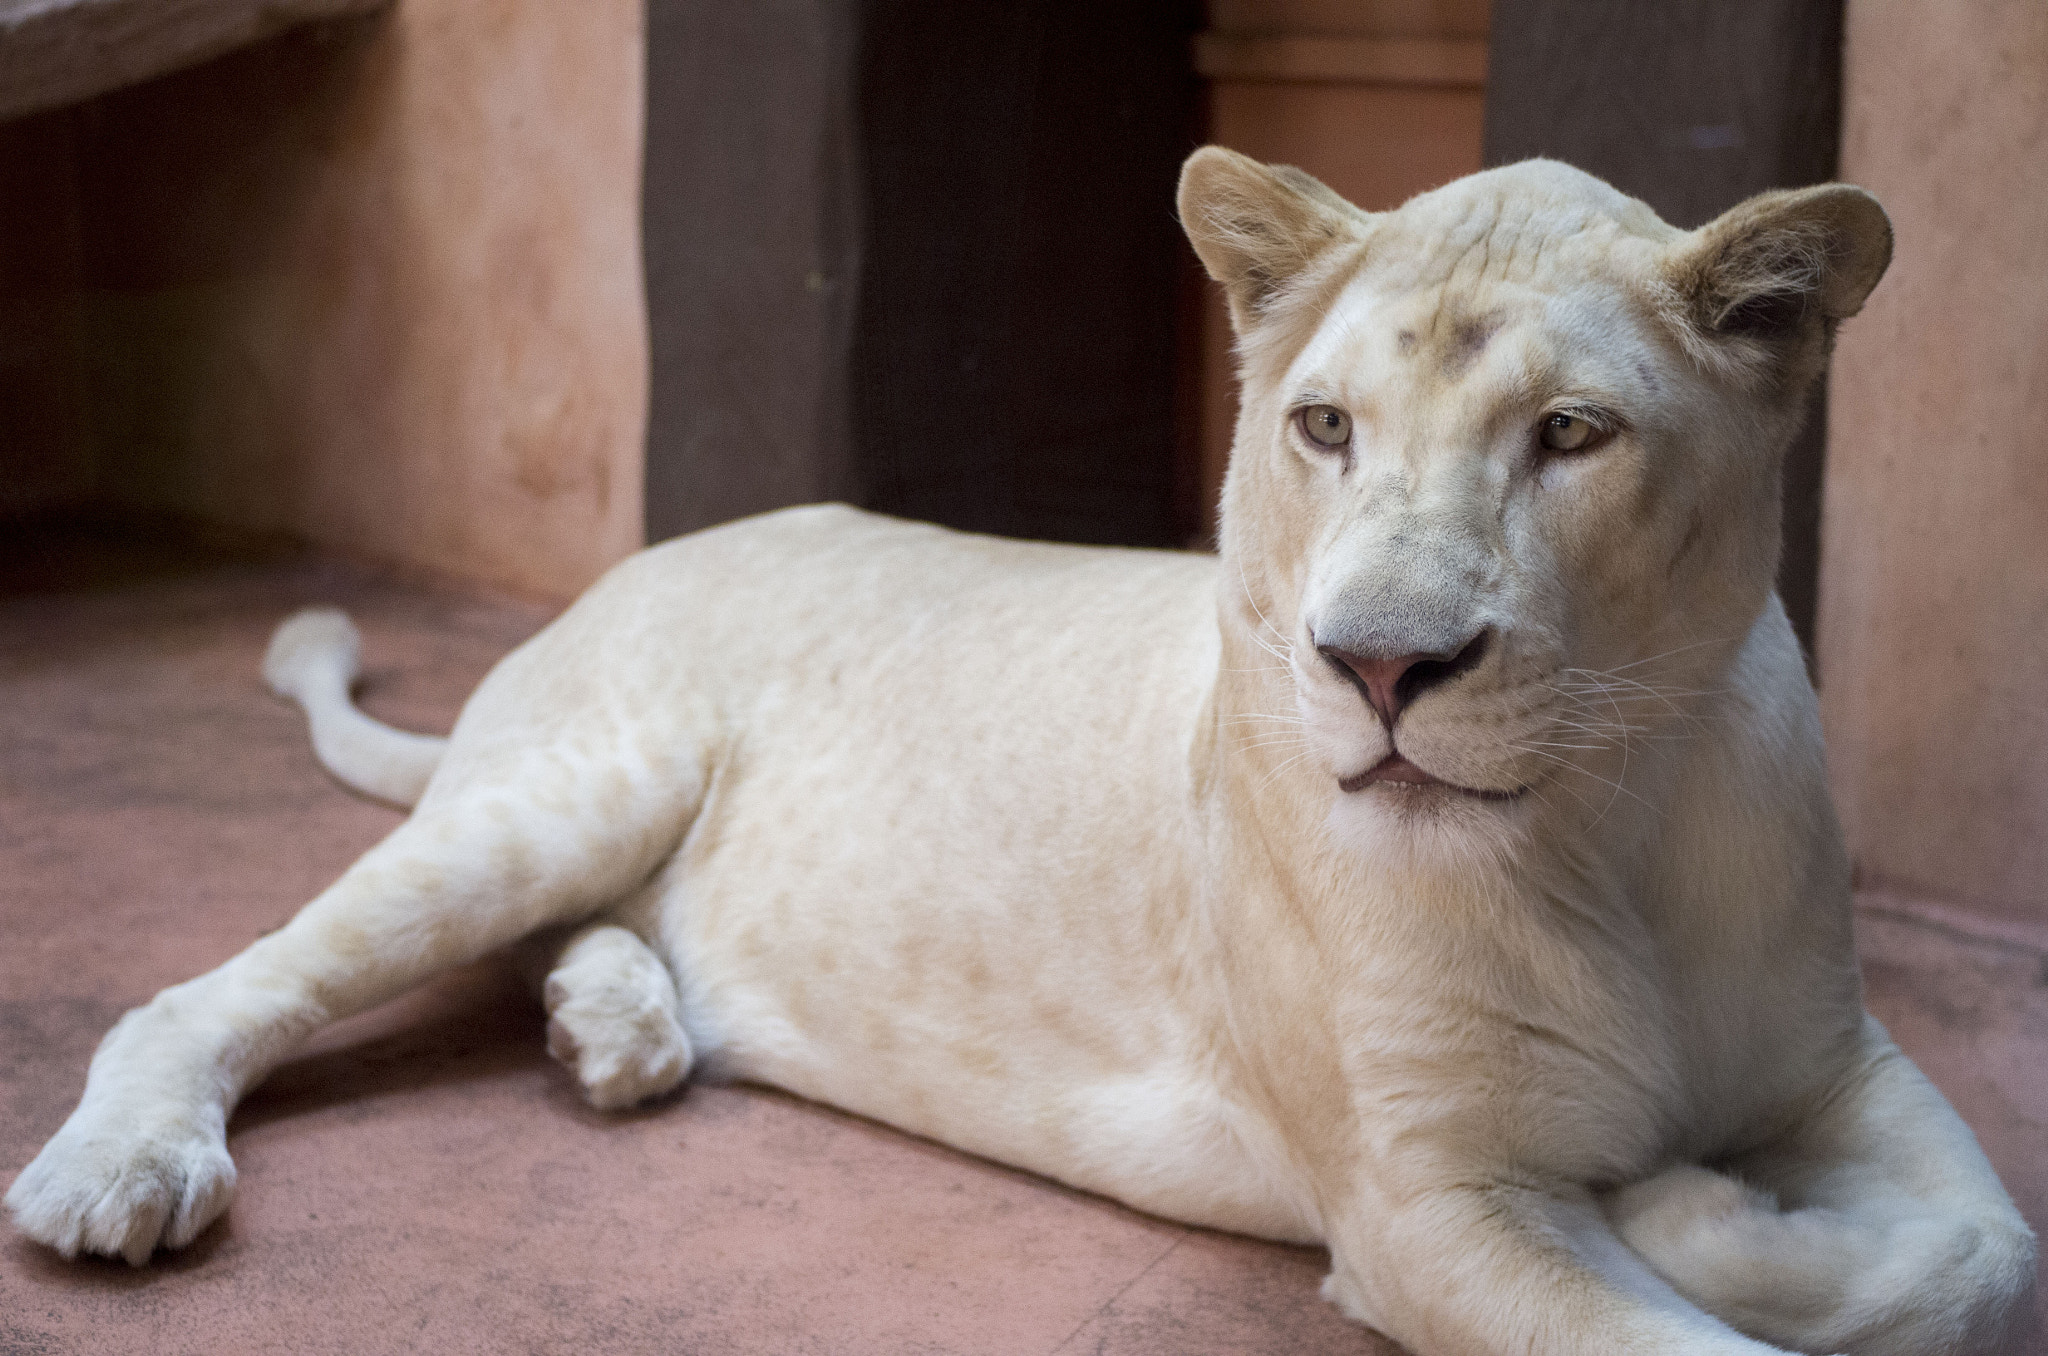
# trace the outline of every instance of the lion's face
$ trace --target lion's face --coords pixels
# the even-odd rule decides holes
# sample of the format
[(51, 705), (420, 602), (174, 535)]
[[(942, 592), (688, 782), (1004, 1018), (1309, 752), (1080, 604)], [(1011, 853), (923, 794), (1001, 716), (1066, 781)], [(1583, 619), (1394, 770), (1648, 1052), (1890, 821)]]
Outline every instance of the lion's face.
[(1889, 257), (1889, 228), (1869, 197), (1841, 186), (1757, 199), (1698, 232), (1679, 232), (1596, 179), (1540, 161), (1467, 178), (1385, 214), (1357, 213), (1310, 179), (1212, 149), (1189, 162), (1182, 215), (1207, 266), (1230, 290), (1245, 392), (1225, 500), (1223, 553), (1245, 590), (1245, 616), (1285, 666), (1304, 733), (1341, 794), (1393, 815), (1457, 805), (1504, 811), (1530, 797), (1594, 810), (1628, 790), (1628, 759), (1685, 725), (1766, 606), (1777, 557), (1779, 465), (1836, 319), (1853, 312)]

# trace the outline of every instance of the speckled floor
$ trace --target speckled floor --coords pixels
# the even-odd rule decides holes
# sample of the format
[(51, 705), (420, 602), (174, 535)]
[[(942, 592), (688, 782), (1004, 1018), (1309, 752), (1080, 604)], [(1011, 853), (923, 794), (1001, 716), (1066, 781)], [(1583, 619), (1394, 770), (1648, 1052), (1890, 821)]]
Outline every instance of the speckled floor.
[[(1180, 1227), (767, 1090), (701, 1087), (624, 1118), (590, 1112), (542, 1048), (541, 1015), (503, 965), (487, 962), (329, 1032), (252, 1096), (230, 1127), (242, 1183), (231, 1214), (190, 1249), (137, 1272), (120, 1263), (68, 1263), (0, 1229), (0, 1353), (446, 1352), (937, 1353), (1391, 1353), (1395, 1348), (1344, 1322), (1315, 1296), (1323, 1255)], [(547, 614), (532, 606), (410, 585), (317, 557), (170, 549), (67, 565), (64, 540), (1, 556), (0, 728), (0, 1184), (9, 1181), (74, 1104), (93, 1045), (121, 1011), (216, 963), (281, 921), (398, 821), (396, 813), (349, 797), (318, 771), (295, 713), (265, 693), (255, 669), (268, 629), (292, 607), (319, 600), (349, 607), (368, 639), (366, 706), (413, 728), (445, 729), (471, 684)], [(1969, 1118), (2037, 1228), (2048, 1223), (2048, 959), (2038, 938), (1990, 933), (1962, 914), (1932, 920), (1911, 901), (1874, 900), (1862, 928), (1873, 1007)]]

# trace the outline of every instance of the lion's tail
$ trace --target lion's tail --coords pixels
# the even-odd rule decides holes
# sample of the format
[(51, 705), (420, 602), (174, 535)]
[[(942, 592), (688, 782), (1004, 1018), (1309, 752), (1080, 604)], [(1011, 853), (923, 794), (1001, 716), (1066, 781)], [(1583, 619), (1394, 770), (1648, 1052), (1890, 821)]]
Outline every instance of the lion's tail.
[[(2033, 1284), (2034, 1252), (2030, 1235), (1990, 1231), (1964, 1214), (1951, 1221), (1916, 1211), (1911, 1200), (1873, 1197), (1865, 1204), (1783, 1209), (1773, 1194), (1703, 1167), (1681, 1165), (1609, 1197), (1607, 1212), (1625, 1242), (1689, 1300), (1748, 1334), (1800, 1350), (1911, 1353), (1977, 1351), (1997, 1346), (1998, 1327)], [(1857, 1169), (1845, 1165), (1829, 1175), (1847, 1177)]]
[(418, 801), (445, 752), (448, 740), (402, 731), (371, 718), (353, 704), (350, 690), (359, 673), (360, 635), (346, 613), (330, 608), (308, 608), (291, 615), (274, 633), (264, 658), (263, 675), (273, 691), (300, 704), (309, 718), (313, 747), (320, 762), (346, 786), (362, 794), (409, 808)]

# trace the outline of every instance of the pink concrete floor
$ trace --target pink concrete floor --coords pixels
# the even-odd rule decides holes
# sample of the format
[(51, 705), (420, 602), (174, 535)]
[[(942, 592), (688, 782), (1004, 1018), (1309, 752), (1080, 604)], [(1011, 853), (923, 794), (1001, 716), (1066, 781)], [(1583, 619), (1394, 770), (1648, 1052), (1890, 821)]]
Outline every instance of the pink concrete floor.
[[(100, 1261), (67, 1264), (10, 1232), (0, 1233), (0, 1354), (319, 1352), (1064, 1353), (1392, 1353), (1396, 1348), (1342, 1321), (1316, 1296), (1324, 1255), (1181, 1227), (768, 1090), (694, 1087), (654, 1109), (615, 1118), (591, 1112), (542, 1049), (541, 1014), (502, 965), (489, 961), (334, 1030), (252, 1096), (230, 1127), (242, 1183), (231, 1214), (191, 1248), (142, 1270)], [(397, 813), (350, 798), (318, 771), (295, 713), (263, 691), (255, 667), (270, 626), (295, 606), (318, 600), (350, 607), (368, 638), (367, 706), (413, 728), (443, 729), (489, 663), (546, 619), (537, 608), (412, 586), (308, 557), (231, 561), (175, 572), (173, 554), (78, 570), (51, 567), (48, 553), (1, 577), (0, 602), (0, 1184), (10, 1180), (73, 1106), (92, 1047), (121, 1011), (214, 964), (280, 922), (397, 822)], [(2038, 939), (1988, 933), (1964, 914), (1930, 919), (1910, 902), (1875, 901), (1862, 930), (1873, 1006), (1971, 1120), (2037, 1228), (2048, 1221), (2048, 960)]]

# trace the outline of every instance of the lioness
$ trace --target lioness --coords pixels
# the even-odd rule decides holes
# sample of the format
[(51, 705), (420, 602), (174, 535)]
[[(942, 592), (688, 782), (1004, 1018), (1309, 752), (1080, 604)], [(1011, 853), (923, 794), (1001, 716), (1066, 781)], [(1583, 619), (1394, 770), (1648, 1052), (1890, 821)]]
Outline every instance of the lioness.
[(1329, 1299), (1419, 1353), (1950, 1353), (1992, 1342), (2033, 1281), (2034, 1241), (1963, 1123), (1861, 1008), (1844, 848), (1827, 798), (1814, 693), (1775, 595), (1780, 461), (1839, 321), (1855, 313), (1889, 261), (1889, 224), (1868, 194), (1840, 185), (1764, 195), (1689, 233), (1580, 171), (1542, 160), (1470, 176), (1382, 215), (1361, 212), (1306, 175), (1209, 147), (1186, 163), (1179, 211), (1235, 322), (1245, 391), (1215, 557), (992, 541), (831, 507), (785, 511), (654, 547), (619, 566), (480, 685), (446, 744), (381, 728), (349, 706), (354, 636), (338, 613), (301, 616), (279, 632), (267, 670), (309, 709), (321, 758), (351, 783), (418, 808), (285, 928), (121, 1019), (98, 1050), (80, 1106), (6, 1194), (19, 1228), (68, 1255), (183, 1246), (226, 1208), (235, 1178), (223, 1131), (235, 1101), (317, 1027), (521, 938), (546, 947), (550, 1044), (601, 1107), (634, 1103), (699, 1070), (775, 1084), (1183, 1221), (1330, 1247)]

